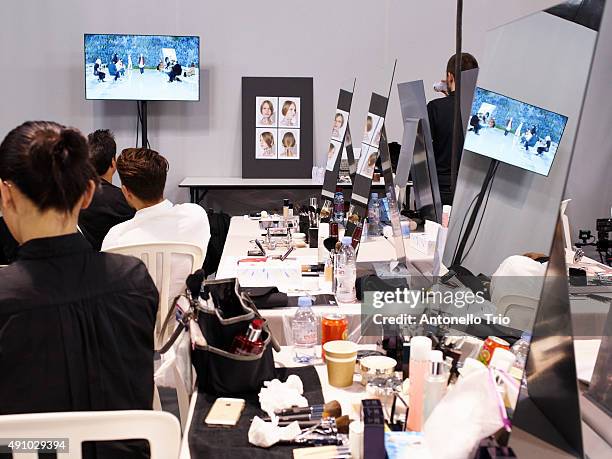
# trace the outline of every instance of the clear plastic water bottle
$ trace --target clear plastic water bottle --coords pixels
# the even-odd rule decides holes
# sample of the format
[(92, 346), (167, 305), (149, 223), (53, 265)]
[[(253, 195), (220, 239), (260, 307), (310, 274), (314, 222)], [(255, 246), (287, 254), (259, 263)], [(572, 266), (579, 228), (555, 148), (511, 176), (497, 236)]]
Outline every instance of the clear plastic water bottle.
[(311, 307), (313, 302), (310, 297), (298, 297), (298, 309), (295, 314), (292, 323), (292, 332), (294, 344), (294, 360), (299, 363), (310, 364), (314, 360), (315, 352), (315, 348), (318, 339), (317, 328), (317, 319)]
[(344, 196), (342, 190), (337, 188), (334, 197), (334, 219), (338, 224), (342, 225), (344, 220)]
[(372, 192), (368, 209), (368, 235), (372, 237), (375, 236), (380, 236), (380, 203), (377, 193), (373, 193)]
[(335, 296), (338, 302), (343, 303), (350, 303), (356, 301), (356, 291), (355, 287), (356, 275), (356, 259), (355, 252), (351, 244), (352, 238), (348, 236), (342, 238), (342, 246), (340, 250), (336, 255), (334, 268), (335, 272), (336, 286)]

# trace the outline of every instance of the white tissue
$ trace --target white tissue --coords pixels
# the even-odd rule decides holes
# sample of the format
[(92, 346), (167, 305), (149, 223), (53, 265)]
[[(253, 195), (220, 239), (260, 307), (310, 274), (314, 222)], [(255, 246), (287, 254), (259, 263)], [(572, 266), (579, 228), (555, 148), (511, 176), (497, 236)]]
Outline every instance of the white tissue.
[(274, 419), (274, 411), (289, 408), (294, 406), (303, 407), (308, 406), (308, 401), (302, 396), (303, 392), (303, 384), (300, 378), (296, 375), (290, 375), (284, 383), (277, 379), (270, 381), (264, 381), (264, 387), (260, 390), (259, 399), (261, 409), (266, 412), (271, 419)]
[(273, 422), (266, 422), (257, 416), (255, 416), (251, 424), (248, 434), (248, 438), (250, 443), (256, 446), (267, 448), (275, 444), (280, 441), (288, 441), (292, 440), (300, 434), (301, 430), (298, 422), (295, 421), (285, 427), (278, 427), (278, 418), (275, 418)]

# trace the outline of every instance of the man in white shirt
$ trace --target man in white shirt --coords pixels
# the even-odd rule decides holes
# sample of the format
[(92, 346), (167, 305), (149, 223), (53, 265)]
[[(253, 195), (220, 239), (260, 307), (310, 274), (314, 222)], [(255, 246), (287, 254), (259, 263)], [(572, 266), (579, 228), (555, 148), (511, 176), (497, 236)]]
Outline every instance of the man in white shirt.
[[(201, 247), (205, 256), (210, 236), (210, 228), (206, 211), (197, 204), (174, 204), (163, 197), (168, 167), (168, 162), (163, 156), (152, 150), (144, 148), (129, 148), (123, 150), (117, 161), (117, 170), (122, 184), (121, 189), (129, 205), (137, 211), (132, 219), (112, 227), (104, 239), (102, 245), (102, 250), (120, 246), (159, 242), (178, 242), (195, 244)], [(177, 255), (172, 259), (172, 274), (170, 298), (184, 291), (186, 278), (191, 272), (191, 264), (188, 257)], [(153, 279), (159, 287), (160, 279)]]
[[(119, 176), (122, 184), (121, 189), (129, 205), (137, 210), (134, 217), (111, 228), (102, 243), (102, 251), (119, 246), (160, 242), (173, 242), (190, 243), (200, 246), (205, 257), (210, 235), (210, 227), (206, 211), (200, 205), (187, 203), (175, 205), (163, 197), (167, 173), (169, 166), (167, 160), (157, 152), (147, 148), (129, 148), (123, 150), (116, 162)], [(162, 356), (162, 366), (154, 373), (157, 386), (173, 386), (179, 382), (174, 379), (172, 368), (175, 362), (187, 392), (191, 393), (191, 367), (189, 351), (189, 339), (183, 333), (183, 339), (178, 339), (171, 351)], [(171, 263), (170, 302), (177, 295), (184, 292), (186, 279), (192, 270), (191, 258), (185, 255), (173, 255)], [(172, 331), (172, 327), (161, 340), (165, 342)], [(153, 279), (158, 288), (161, 286), (161, 278)], [(157, 322), (160, 326), (165, 317), (157, 317)], [(202, 268), (198, 266), (193, 269)]]

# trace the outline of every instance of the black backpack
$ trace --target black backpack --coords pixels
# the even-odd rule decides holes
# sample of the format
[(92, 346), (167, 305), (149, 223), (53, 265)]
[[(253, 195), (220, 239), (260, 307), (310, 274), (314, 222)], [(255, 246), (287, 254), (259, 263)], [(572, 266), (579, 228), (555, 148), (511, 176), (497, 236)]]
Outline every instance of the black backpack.
[(208, 245), (205, 259), (202, 268), (207, 276), (216, 272), (218, 268), (229, 229), (231, 219), (229, 215), (223, 212), (215, 212), (212, 208), (207, 211), (209, 221), (211, 236)]

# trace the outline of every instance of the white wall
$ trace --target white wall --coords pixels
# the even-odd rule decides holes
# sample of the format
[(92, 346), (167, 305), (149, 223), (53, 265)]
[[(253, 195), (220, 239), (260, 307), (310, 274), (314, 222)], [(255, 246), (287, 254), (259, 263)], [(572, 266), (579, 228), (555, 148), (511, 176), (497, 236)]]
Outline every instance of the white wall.
[(579, 229), (590, 229), (596, 237), (596, 219), (609, 217), (612, 205), (612, 132), (611, 128), (612, 112), (612, 92), (610, 88), (610, 77), (612, 73), (612, 3), (608, 2), (604, 12), (588, 88), (585, 98), (583, 112), (564, 196), (572, 199), (567, 211), (570, 221), (572, 241), (576, 243)]
[[(312, 76), (314, 80), (314, 129), (315, 163), (323, 164), (332, 111), (335, 106), (339, 85), (354, 76), (358, 79), (352, 122), (354, 129), (361, 129), (371, 90), (383, 86), (394, 59), (398, 58), (396, 82), (424, 79), (428, 96), (433, 98), (432, 83), (443, 77), (447, 59), (454, 50), (454, 0), (419, 1), (395, 0), (315, 0), (298, 2), (282, 0), (237, 1), (169, 0), (107, 0), (100, 2), (77, 0), (3, 0), (0, 39), (3, 70), (0, 74), (3, 106), (0, 112), (0, 136), (26, 119), (49, 119), (75, 126), (86, 132), (99, 128), (110, 128), (115, 132), (120, 149), (135, 144), (136, 106), (134, 102), (84, 101), (82, 42), (84, 33), (191, 34), (201, 36), (202, 89), (200, 103), (151, 103), (149, 107), (149, 134), (151, 145), (169, 159), (171, 167), (166, 193), (172, 200), (188, 200), (187, 191), (176, 188), (183, 176), (239, 176), (241, 172), (240, 88), (242, 76)], [(486, 30), (556, 3), (550, 0), (471, 0), (464, 5), (464, 49), (479, 58), (483, 56)], [(395, 84), (389, 109), (388, 130), (391, 139), (401, 139), (401, 119)]]

